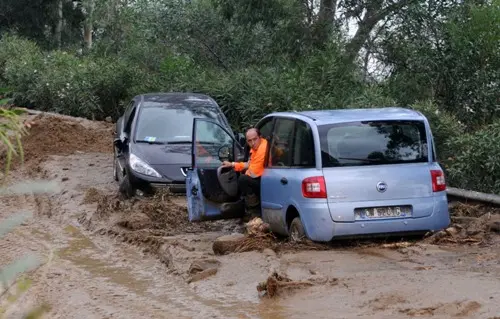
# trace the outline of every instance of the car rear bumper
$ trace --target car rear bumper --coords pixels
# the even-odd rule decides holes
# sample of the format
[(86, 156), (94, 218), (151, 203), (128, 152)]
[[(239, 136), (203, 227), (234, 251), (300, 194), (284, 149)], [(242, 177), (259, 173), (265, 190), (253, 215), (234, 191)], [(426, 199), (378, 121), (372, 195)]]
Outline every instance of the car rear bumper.
[(446, 198), (436, 201), (433, 213), (429, 216), (417, 218), (399, 218), (379, 220), (373, 220), (349, 222), (336, 222), (332, 221), (328, 207), (325, 203), (300, 205), (301, 218), (306, 232), (311, 241), (326, 242), (343, 237), (355, 237), (369, 235), (405, 233), (410, 233), (440, 230), (446, 227), (450, 224), (450, 219), (447, 200)]

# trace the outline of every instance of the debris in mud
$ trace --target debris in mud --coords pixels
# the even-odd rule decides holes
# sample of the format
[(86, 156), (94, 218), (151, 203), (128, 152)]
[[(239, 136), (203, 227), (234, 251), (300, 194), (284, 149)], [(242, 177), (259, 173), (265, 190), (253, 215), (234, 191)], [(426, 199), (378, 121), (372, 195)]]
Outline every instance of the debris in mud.
[(265, 224), (261, 218), (254, 218), (245, 224), (247, 232), (249, 235), (253, 235), (264, 234), (270, 232), (270, 225), (266, 223)]
[(84, 198), (82, 201), (82, 204), (86, 204), (99, 203), (105, 196), (103, 192), (93, 187), (91, 187), (87, 189), (85, 193)]
[(188, 284), (191, 283), (205, 279), (216, 274), (218, 270), (217, 268), (211, 268), (195, 274), (190, 277), (187, 281)]
[(450, 243), (455, 244), (463, 244), (468, 243), (479, 244), (487, 242), (490, 240), (494, 232), (498, 232), (500, 228), (500, 209), (481, 205), (473, 205), (460, 203), (450, 208), (452, 222), (451, 226), (445, 229), (432, 234), (424, 240), (427, 242), (434, 244)]
[(98, 197), (98, 204), (95, 215), (101, 218), (108, 218), (112, 215), (119, 214), (117, 225), (129, 230), (138, 230), (148, 228), (171, 233), (195, 232), (209, 228), (211, 224), (202, 224), (190, 223), (187, 217), (187, 208), (174, 202), (169, 196), (162, 196), (158, 195), (151, 198), (122, 200), (116, 195), (112, 195), (96, 196), (94, 190), (89, 189), (87, 192), (86, 201), (94, 200)]
[(275, 244), (275, 237), (271, 234), (264, 234), (260, 235), (246, 236), (242, 234), (233, 234), (219, 237), (214, 241), (212, 247), (215, 255), (225, 255), (231, 253), (236, 253), (252, 251), (258, 250), (262, 250), (268, 248), (272, 248)]
[(369, 301), (364, 305), (369, 307), (376, 311), (384, 311), (389, 309), (399, 304), (403, 304), (408, 302), (408, 300), (404, 297), (396, 293), (390, 293), (386, 294), (382, 294), (382, 295)]
[(213, 259), (208, 259), (204, 260), (199, 260), (192, 262), (188, 271), (189, 274), (195, 274), (206, 270), (212, 268), (217, 268), (221, 265), (220, 261)]
[(158, 248), (157, 254), (160, 261), (161, 262), (168, 267), (169, 267), (172, 265), (173, 257), (171, 253), (168, 245), (164, 244)]
[[(97, 202), (97, 207), (94, 213), (87, 212), (83, 213), (78, 220), (85, 229), (114, 238), (119, 241), (140, 247), (145, 254), (150, 254), (160, 259), (162, 263), (171, 268), (175, 253), (171, 250), (176, 247), (189, 251), (194, 251), (195, 247), (190, 247), (181, 242), (170, 238), (179, 234), (198, 233), (209, 231), (219, 231), (229, 225), (230, 221), (218, 221), (202, 223), (190, 223), (187, 217), (187, 208), (181, 203), (176, 202), (176, 197), (172, 195), (159, 195), (140, 199), (136, 198), (125, 200), (120, 200), (119, 195), (103, 194), (98, 190), (90, 188), (85, 195), (84, 203)], [(208, 271), (198, 277), (212, 272)]]
[(153, 224), (152, 220), (146, 214), (142, 213), (133, 213), (132, 215), (126, 216), (125, 215), (124, 219), (117, 222), (117, 225), (131, 230), (139, 230), (143, 229), (150, 228)]
[(481, 308), (481, 304), (475, 301), (459, 301), (461, 302), (445, 303), (447, 304), (441, 303), (431, 307), (425, 307), (417, 309), (413, 309), (409, 308), (399, 310), (399, 312), (407, 315), (412, 317), (423, 316), (427, 316), (442, 315), (458, 317), (467, 317), (476, 312)]
[(414, 243), (410, 242), (395, 242), (397, 243), (392, 243), (382, 244), (382, 248), (398, 249), (403, 248), (407, 248), (414, 245)]
[(266, 281), (262, 282), (257, 285), (257, 291), (261, 294), (271, 298), (278, 296), (286, 292), (290, 292), (297, 289), (301, 289), (313, 286), (319, 284), (325, 284), (338, 285), (338, 278), (327, 279), (320, 280), (295, 281), (285, 276), (281, 275), (274, 271), (267, 279)]
[(255, 218), (245, 224), (248, 234), (237, 234), (222, 236), (215, 240), (212, 247), (215, 255), (225, 255), (231, 253), (238, 253), (252, 251), (262, 251), (266, 250), (279, 251), (289, 251), (306, 249), (311, 250), (326, 250), (330, 248), (326, 245), (315, 243), (309, 240), (304, 240), (300, 242), (292, 242), (280, 240), (271, 233), (268, 224), (263, 222), (261, 218)]
[(188, 273), (192, 275), (188, 278), (187, 283), (191, 283), (205, 279), (216, 274), (220, 265), (220, 262), (214, 259), (208, 259), (206, 260), (199, 260), (192, 263), (188, 271)]

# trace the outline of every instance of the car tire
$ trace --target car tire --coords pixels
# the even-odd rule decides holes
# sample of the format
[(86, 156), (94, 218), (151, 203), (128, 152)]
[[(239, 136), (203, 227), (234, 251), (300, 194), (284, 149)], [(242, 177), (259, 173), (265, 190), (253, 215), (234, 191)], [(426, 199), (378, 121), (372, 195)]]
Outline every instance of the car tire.
[(306, 236), (304, 228), (302, 223), (300, 217), (295, 217), (292, 221), (290, 225), (289, 234), (289, 238), (291, 242), (299, 242), (306, 238)]
[(115, 155), (114, 157), (113, 166), (113, 177), (115, 181), (119, 181), (118, 168), (118, 160)]
[(127, 199), (132, 198), (135, 194), (135, 189), (132, 184), (130, 180), (128, 175), (124, 175), (119, 184), (119, 191), (122, 196)]

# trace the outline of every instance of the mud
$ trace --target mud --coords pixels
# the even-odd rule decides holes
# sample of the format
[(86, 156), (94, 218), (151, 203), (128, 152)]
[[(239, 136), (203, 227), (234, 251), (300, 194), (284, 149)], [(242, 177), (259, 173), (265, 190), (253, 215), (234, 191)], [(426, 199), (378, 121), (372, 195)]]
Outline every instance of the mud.
[[(19, 157), (15, 157), (13, 163), (13, 169), (23, 164), (27, 166), (27, 172), (40, 173), (39, 164), (46, 159), (50, 155), (68, 155), (77, 152), (97, 152), (108, 153), (112, 152), (112, 146), (109, 142), (112, 138), (113, 128), (112, 124), (104, 122), (96, 122), (83, 119), (40, 113), (42, 114), (29, 114), (25, 116), (25, 122), (30, 124), (26, 127), (27, 133), (21, 138), (22, 142), (24, 163), (21, 162)], [(5, 163), (5, 154), (0, 155), (0, 167), (4, 167)]]
[[(447, 230), (423, 238), (352, 242), (326, 245), (310, 243), (293, 244), (262, 229), (256, 231), (238, 220), (195, 223), (188, 223), (184, 197), (162, 194), (152, 198), (119, 199), (112, 176), (111, 129), (110, 124), (67, 118), (35, 115), (32, 130), (37, 135), (27, 138), (27, 162), (35, 165), (17, 166), (11, 177), (13, 182), (34, 177), (57, 181), (63, 190), (55, 194), (2, 197), (0, 203), (0, 221), (19, 211), (33, 211), (34, 217), (0, 240), (0, 268), (28, 253), (35, 253), (43, 262), (41, 267), (27, 274), (32, 285), (15, 300), (0, 298), (2, 310), (9, 318), (15, 318), (37, 306), (47, 307), (46, 318), (317, 318), (493, 318), (500, 315), (500, 278), (500, 237), (494, 227), (499, 211), (487, 207), (457, 206), (453, 208), (453, 222)], [(217, 251), (213, 246), (223, 236), (231, 236), (227, 247)], [(264, 292), (274, 298), (261, 298)]]

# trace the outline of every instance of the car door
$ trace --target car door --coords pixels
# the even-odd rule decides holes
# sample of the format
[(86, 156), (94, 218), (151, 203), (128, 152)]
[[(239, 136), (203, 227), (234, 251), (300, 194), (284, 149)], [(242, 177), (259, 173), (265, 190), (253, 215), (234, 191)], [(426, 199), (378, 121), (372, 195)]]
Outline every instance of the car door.
[(261, 180), (261, 197), (262, 217), (264, 221), (270, 224), (273, 230), (278, 233), (286, 233), (286, 225), (282, 215), (283, 210), (286, 210), (284, 199), (290, 190), (290, 186), (287, 182), (292, 164), (291, 144), (293, 143), (293, 135), (295, 127), (295, 119), (290, 118), (276, 117), (269, 148), (268, 155), (267, 166)]
[(302, 197), (302, 182), (306, 177), (317, 175), (316, 168), (316, 163), (312, 130), (309, 124), (301, 120), (292, 118), (277, 118), (274, 127), (272, 140), (269, 152), (269, 158), (267, 167), (261, 181), (261, 191), (262, 195), (261, 199), (263, 220), (271, 225), (272, 230), (277, 233), (284, 235), (288, 235), (288, 228), (286, 212), (291, 205), (300, 212)]
[(228, 131), (219, 124), (205, 118), (194, 118), (193, 123), (192, 146), (192, 161), (191, 166), (188, 170), (186, 178), (186, 193), (188, 205), (188, 216), (190, 221), (199, 221), (242, 217), (245, 210), (222, 213), (220, 208), (223, 203), (230, 203), (238, 201), (239, 197), (237, 192), (227, 190), (237, 190), (237, 179), (238, 175), (232, 168), (226, 169), (224, 181), (224, 185), (221, 185), (221, 168), (222, 160), (235, 161), (241, 161), (243, 158), (243, 149)]
[(133, 124), (137, 108), (138, 107), (132, 104), (131, 108), (124, 117), (123, 128), (119, 134), (118, 140), (114, 142), (117, 147), (117, 152), (116, 156), (119, 170), (123, 174), (129, 155), (129, 144), (132, 137), (132, 124)]

